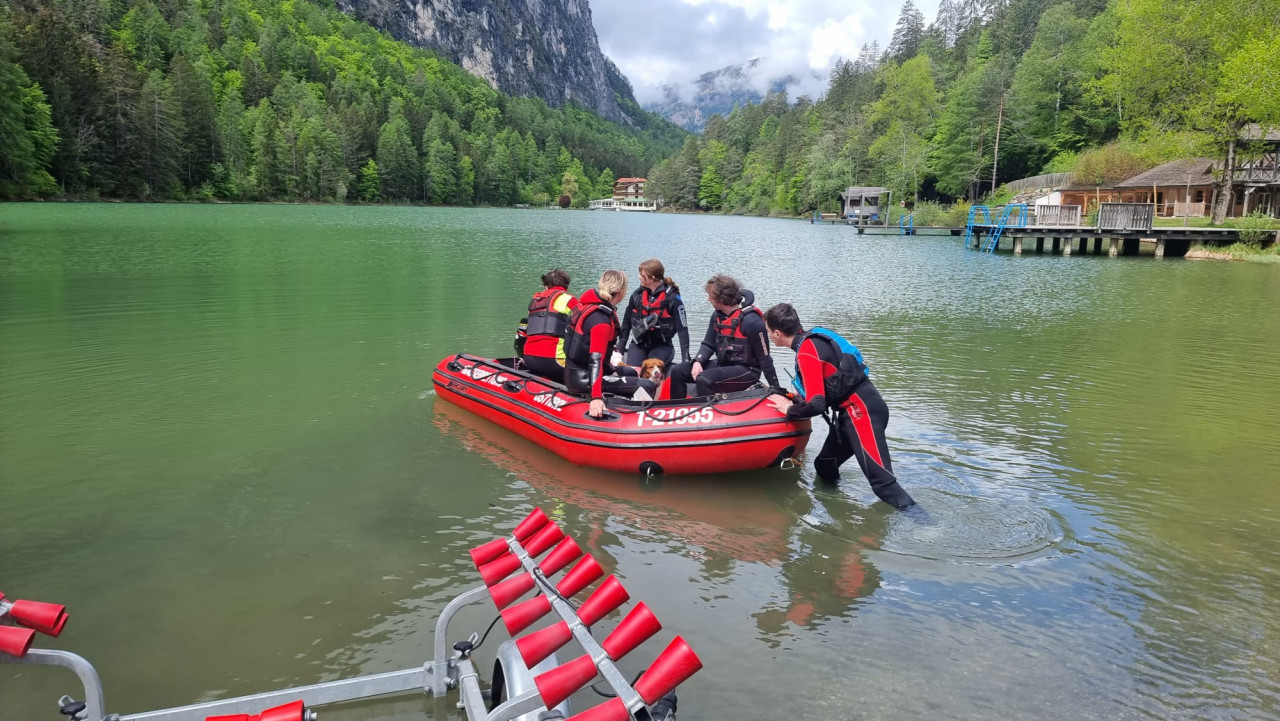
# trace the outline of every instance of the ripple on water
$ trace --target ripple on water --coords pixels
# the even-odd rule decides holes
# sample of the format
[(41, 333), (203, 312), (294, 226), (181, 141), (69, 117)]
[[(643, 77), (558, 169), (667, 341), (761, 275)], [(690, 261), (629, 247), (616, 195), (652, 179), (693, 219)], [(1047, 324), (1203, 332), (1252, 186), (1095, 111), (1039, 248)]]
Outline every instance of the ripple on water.
[(881, 549), (891, 553), (935, 560), (992, 565), (1018, 565), (1058, 556), (1069, 535), (1065, 522), (1054, 513), (1025, 502), (988, 499), (930, 490), (927, 497), (916, 495), (922, 506), (892, 517)]

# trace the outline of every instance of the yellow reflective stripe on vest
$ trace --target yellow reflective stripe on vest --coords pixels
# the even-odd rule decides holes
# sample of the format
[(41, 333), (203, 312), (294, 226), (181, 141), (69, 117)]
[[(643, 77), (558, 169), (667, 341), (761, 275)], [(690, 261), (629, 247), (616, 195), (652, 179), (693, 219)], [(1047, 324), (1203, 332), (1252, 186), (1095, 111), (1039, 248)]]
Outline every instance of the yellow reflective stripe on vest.
[(569, 304), (571, 296), (566, 292), (565, 292), (558, 295), (552, 303), (550, 309), (556, 312), (568, 315), (570, 313)]

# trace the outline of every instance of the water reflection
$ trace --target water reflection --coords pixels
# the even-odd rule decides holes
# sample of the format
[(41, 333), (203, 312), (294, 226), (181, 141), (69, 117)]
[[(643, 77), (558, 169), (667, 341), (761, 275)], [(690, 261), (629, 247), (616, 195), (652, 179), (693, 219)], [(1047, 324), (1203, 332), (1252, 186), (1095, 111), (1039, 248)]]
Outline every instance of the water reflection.
[[(744, 564), (771, 568), (778, 587), (759, 594), (760, 604), (751, 614), (764, 638), (776, 641), (796, 627), (816, 626), (826, 619), (852, 614), (858, 600), (875, 592), (880, 575), (864, 556), (864, 550), (880, 547), (888, 523), (886, 509), (859, 510), (833, 487), (809, 487), (793, 472), (773, 470), (742, 474), (731, 478), (688, 476), (650, 479), (571, 465), (547, 450), (451, 404), (436, 399), (433, 420), (442, 432), (530, 485), (548, 500), (542, 506), (553, 516), (572, 519), (582, 531), (581, 544), (608, 566), (617, 566), (610, 550), (648, 539), (670, 547), (698, 564), (697, 580), (713, 595), (733, 583)], [(619, 520), (626, 530), (626, 542), (614, 528)]]
[[(1280, 333), (1280, 266), (998, 256), (965, 252), (952, 239), (851, 236), (845, 228), (764, 219), (406, 208), (7, 205), (0, 254), (0, 588), (69, 602), (77, 615), (60, 643), (101, 664), (113, 711), (149, 708), (421, 664), (439, 608), (476, 579), (465, 550), (506, 530), (535, 504), (549, 509), (698, 649), (710, 669), (689, 684), (689, 718), (1277, 718), (1280, 708), (1280, 479), (1280, 366), (1272, 362)], [(858, 341), (893, 412), (888, 434), (896, 469), (929, 518), (887, 510), (851, 466), (841, 487), (814, 486), (811, 467), (722, 478), (669, 478), (657, 484), (570, 466), (521, 440), (420, 396), (439, 357), (464, 349), (490, 354), (508, 350), (514, 311), (528, 303), (529, 267), (565, 266), (578, 279), (659, 256), (686, 289), (726, 267), (719, 249), (731, 245), (752, 258), (787, 253), (786, 263), (740, 268), (761, 303), (797, 302), (807, 323), (826, 325)], [(60, 676), (0, 676), (0, 719), (38, 719), (65, 688)], [(361, 719), (445, 713), (419, 700), (360, 708)], [(688, 296), (690, 318), (705, 319), (711, 308)], [(475, 612), (479, 631), (492, 619), (492, 607)]]

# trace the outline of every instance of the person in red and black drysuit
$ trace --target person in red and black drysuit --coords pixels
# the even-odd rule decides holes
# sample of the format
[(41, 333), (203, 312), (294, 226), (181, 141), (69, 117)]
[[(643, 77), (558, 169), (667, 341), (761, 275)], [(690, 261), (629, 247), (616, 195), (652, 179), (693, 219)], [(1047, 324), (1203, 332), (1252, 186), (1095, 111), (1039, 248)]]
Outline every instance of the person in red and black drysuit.
[(564, 384), (570, 391), (587, 395), (591, 400), (588, 413), (594, 417), (602, 417), (605, 411), (604, 392), (630, 397), (638, 388), (643, 388), (652, 396), (657, 386), (651, 381), (639, 378), (636, 369), (624, 366), (614, 366), (608, 358), (616, 343), (619, 328), (615, 313), (616, 305), (626, 296), (627, 282), (625, 275), (618, 270), (609, 270), (602, 275), (596, 287), (583, 293), (577, 306), (570, 315), (565, 345), (566, 360), (564, 374)]
[(900, 510), (916, 505), (915, 501), (899, 484), (893, 472), (885, 432), (889, 417), (887, 405), (866, 374), (866, 367), (852, 354), (843, 352), (835, 341), (823, 334), (804, 332), (796, 312), (790, 304), (782, 303), (772, 307), (764, 314), (769, 336), (775, 346), (792, 348), (796, 354), (796, 377), (803, 389), (803, 397), (795, 401), (779, 394), (769, 398), (773, 406), (791, 418), (810, 418), (831, 411), (830, 432), (815, 461), (815, 470), (820, 479), (834, 483), (840, 479), (839, 466), (854, 456), (878, 498)]
[(769, 385), (777, 387), (778, 381), (769, 350), (765, 324), (759, 310), (749, 302), (744, 304), (744, 291), (736, 280), (726, 275), (715, 275), (705, 285), (709, 301), (715, 309), (706, 334), (694, 359), (676, 365), (670, 374), (670, 397), (674, 399), (687, 398), (687, 386), (690, 381), (696, 382), (696, 394), (700, 396), (744, 390), (755, 385), (763, 374)]
[(665, 268), (658, 259), (648, 259), (639, 265), (640, 286), (632, 293), (622, 317), (617, 347), (617, 352), (623, 356), (627, 365), (639, 367), (646, 359), (660, 358), (668, 369), (674, 364), (675, 352), (673, 341), (678, 335), (683, 359), (690, 359), (690, 344), (685, 309), (678, 287), (671, 278), (665, 276)]
[(542, 275), (544, 290), (534, 295), (528, 308), (526, 335), (521, 355), (524, 369), (537, 375), (559, 383), (564, 380), (564, 366), (565, 360), (564, 343), (569, 315), (579, 301), (566, 291), (571, 279), (568, 273), (560, 268)]

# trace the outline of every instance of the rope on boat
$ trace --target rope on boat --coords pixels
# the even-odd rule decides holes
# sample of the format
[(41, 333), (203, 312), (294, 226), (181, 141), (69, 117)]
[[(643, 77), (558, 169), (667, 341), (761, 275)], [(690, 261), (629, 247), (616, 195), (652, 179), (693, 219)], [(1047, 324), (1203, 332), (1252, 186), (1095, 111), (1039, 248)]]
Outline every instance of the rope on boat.
[[(684, 412), (669, 418), (655, 416), (651, 411), (656, 400), (648, 401), (633, 409), (620, 407), (612, 407), (608, 409), (621, 415), (643, 414), (651, 420), (667, 423), (684, 419), (708, 407), (717, 412), (727, 416), (739, 416), (748, 413), (768, 399), (771, 394), (764, 395), (745, 408), (737, 411), (732, 411), (719, 408), (718, 404), (731, 401), (722, 394), (707, 397), (701, 404), (687, 407)], [(473, 380), (482, 382), (505, 373), (514, 371), (520, 373), (518, 369), (507, 368), (499, 364), (496, 369), (484, 376), (477, 376), (475, 369), (480, 366), (495, 367), (487, 361), (473, 358), (472, 372), (470, 376)], [(502, 382), (503, 387), (510, 392), (517, 393), (522, 391), (534, 395), (527, 387), (530, 378), (521, 378)], [(590, 401), (547, 385), (553, 401), (564, 393), (568, 400), (561, 407), (585, 403)], [(458, 353), (454, 358), (455, 363), (462, 355)]]

